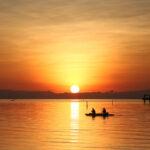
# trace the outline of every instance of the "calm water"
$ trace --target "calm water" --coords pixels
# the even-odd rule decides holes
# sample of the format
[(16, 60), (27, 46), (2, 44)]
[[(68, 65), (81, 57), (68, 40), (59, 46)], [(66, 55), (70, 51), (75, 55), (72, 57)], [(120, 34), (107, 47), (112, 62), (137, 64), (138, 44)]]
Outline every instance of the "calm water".
[[(109, 100), (103, 101), (105, 100), (89, 100), (88, 106), (86, 102), (75, 100), (71, 101), (67, 100), (18, 100), (14, 101), (6, 100), (0, 100), (0, 150), (95, 150), (150, 150), (150, 104), (148, 103), (144, 105), (141, 100), (115, 100), (113, 101)], [(115, 116), (107, 118), (97, 117), (93, 119), (84, 115), (86, 112), (90, 112), (90, 111), (93, 106), (97, 112), (101, 112), (102, 107), (106, 107), (109, 112), (115, 114)]]

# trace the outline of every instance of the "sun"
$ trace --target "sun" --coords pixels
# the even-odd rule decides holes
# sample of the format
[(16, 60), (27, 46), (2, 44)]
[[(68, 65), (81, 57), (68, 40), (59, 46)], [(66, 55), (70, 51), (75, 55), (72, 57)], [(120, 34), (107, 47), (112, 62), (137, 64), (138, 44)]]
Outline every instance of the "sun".
[(72, 93), (78, 93), (80, 89), (79, 88), (77, 85), (73, 85), (73, 87), (72, 85), (70, 89)]

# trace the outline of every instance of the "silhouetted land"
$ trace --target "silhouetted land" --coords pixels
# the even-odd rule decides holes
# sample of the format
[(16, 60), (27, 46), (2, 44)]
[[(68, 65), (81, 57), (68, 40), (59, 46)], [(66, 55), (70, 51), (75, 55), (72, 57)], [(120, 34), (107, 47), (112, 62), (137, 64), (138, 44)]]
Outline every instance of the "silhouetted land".
[(0, 99), (139, 99), (143, 98), (144, 94), (150, 94), (150, 90), (136, 91), (118, 92), (111, 91), (107, 92), (97, 92), (79, 93), (75, 94), (69, 93), (55, 93), (48, 91), (23, 91), (5, 90), (0, 90)]

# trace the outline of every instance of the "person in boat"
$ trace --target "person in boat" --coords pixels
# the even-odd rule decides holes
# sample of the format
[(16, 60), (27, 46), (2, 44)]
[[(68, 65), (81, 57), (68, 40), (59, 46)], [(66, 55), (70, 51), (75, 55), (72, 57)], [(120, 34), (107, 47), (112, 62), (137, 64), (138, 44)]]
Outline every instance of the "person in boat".
[(106, 108), (103, 108), (102, 113), (105, 114), (107, 113)]
[(92, 111), (91, 111), (94, 116), (96, 113), (95, 109), (93, 108), (92, 107)]

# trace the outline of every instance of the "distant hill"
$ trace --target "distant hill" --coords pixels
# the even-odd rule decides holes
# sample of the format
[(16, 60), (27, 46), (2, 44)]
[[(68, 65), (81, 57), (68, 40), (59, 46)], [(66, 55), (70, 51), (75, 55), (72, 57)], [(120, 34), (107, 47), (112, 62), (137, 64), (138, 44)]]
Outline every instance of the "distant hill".
[(23, 91), (5, 90), (0, 90), (0, 99), (139, 99), (143, 98), (144, 94), (149, 94), (150, 96), (150, 90), (133, 91), (119, 92), (110, 91), (108, 92), (95, 92), (79, 93), (75, 94), (69, 93), (54, 93), (50, 91)]

